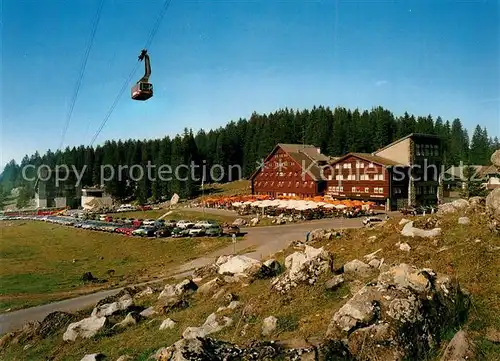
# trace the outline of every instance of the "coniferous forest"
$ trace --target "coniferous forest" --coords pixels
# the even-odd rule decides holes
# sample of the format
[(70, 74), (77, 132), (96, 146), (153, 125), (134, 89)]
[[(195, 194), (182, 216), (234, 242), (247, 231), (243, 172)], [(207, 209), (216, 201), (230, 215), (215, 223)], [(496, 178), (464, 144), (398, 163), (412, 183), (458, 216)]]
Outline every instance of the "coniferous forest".
[[(476, 127), (471, 138), (459, 119), (445, 120), (439, 117), (411, 115), (407, 113), (397, 116), (387, 109), (376, 107), (370, 110), (350, 110), (340, 107), (333, 109), (321, 106), (312, 109), (299, 111), (284, 109), (268, 114), (253, 113), (250, 118), (230, 122), (224, 127), (207, 131), (201, 130), (195, 134), (189, 129), (174, 137), (166, 137), (149, 140), (129, 140), (107, 141), (102, 145), (94, 147), (80, 146), (54, 152), (50, 150), (42, 155), (37, 153), (25, 156), (19, 165), (13, 160), (6, 165), (1, 177), (0, 188), (4, 193), (15, 187), (21, 187), (21, 194), (28, 198), (33, 192), (33, 183), (23, 180), (21, 169), (30, 163), (36, 167), (45, 164), (52, 168), (59, 164), (73, 165), (78, 169), (86, 168), (82, 181), (83, 187), (99, 185), (101, 165), (108, 164), (115, 166), (140, 164), (145, 167), (149, 161), (156, 165), (168, 164), (173, 168), (180, 164), (204, 164), (208, 168), (217, 163), (227, 170), (230, 165), (240, 165), (243, 170), (242, 177), (249, 177), (255, 170), (259, 161), (267, 155), (277, 143), (299, 143), (311, 144), (321, 148), (322, 153), (332, 156), (339, 156), (349, 152), (371, 152), (401, 137), (413, 132), (434, 134), (441, 136), (444, 142), (444, 161), (446, 165), (457, 165), (463, 162), (467, 164), (488, 165), (493, 150), (500, 148), (498, 137), (489, 137), (486, 128)], [(182, 197), (191, 197), (198, 193), (201, 182), (187, 177), (186, 181), (175, 179), (168, 181), (152, 181), (145, 177), (139, 181), (133, 181), (124, 174), (120, 180), (116, 177), (105, 184), (107, 191), (121, 200), (135, 198), (142, 204), (148, 199), (159, 200), (177, 193)], [(238, 175), (225, 173), (222, 182), (235, 179)], [(212, 179), (206, 179), (205, 183), (210, 183)], [(187, 174), (179, 174), (180, 179)]]

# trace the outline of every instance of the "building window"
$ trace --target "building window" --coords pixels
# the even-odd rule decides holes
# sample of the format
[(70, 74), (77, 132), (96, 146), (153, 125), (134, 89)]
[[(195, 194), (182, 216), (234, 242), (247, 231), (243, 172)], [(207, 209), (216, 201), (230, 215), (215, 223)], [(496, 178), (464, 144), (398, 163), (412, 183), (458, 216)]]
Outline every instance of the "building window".
[(332, 180), (333, 178), (333, 176), (332, 175), (328, 175), (328, 180)]
[(396, 187), (394, 188), (393, 189), (393, 194), (401, 194), (402, 192), (401, 188), (397, 187)]
[(362, 162), (357, 162), (356, 164), (356, 168), (358, 169), (360, 168), (364, 168), (364, 163)]
[(376, 180), (383, 181), (384, 179), (384, 174), (375, 174), (374, 176), (374, 180)]
[(374, 193), (379, 193), (377, 194), (383, 193), (383, 187), (375, 187), (374, 189)]
[(340, 169), (340, 164), (336, 164), (335, 167), (335, 169)]
[(290, 180), (288, 183), (288, 187), (289, 189), (292, 185), (292, 183)]
[(312, 188), (313, 186), (313, 182), (310, 182), (310, 183), (309, 187)]
[(350, 169), (351, 168), (351, 164), (349, 163), (344, 163), (343, 166), (344, 169)]
[(365, 193), (369, 193), (369, 187), (365, 187)]
[(347, 176), (347, 180), (351, 180), (355, 181), (356, 179), (356, 175), (354, 174), (350, 174)]
[(368, 180), (370, 179), (368, 174), (361, 174), (360, 176), (360, 180)]
[(336, 178), (334, 179), (339, 180), (343, 180), (343, 175), (336, 175)]

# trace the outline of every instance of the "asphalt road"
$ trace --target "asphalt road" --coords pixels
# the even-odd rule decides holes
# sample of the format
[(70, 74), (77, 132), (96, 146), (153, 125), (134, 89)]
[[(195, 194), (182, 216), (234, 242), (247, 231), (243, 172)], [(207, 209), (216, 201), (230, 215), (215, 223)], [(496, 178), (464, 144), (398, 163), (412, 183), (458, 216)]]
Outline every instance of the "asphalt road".
[[(233, 253), (233, 246), (237, 253), (245, 250), (249, 250), (246, 255), (253, 258), (260, 259), (273, 254), (286, 247), (291, 241), (299, 239), (304, 240), (308, 231), (319, 228), (358, 228), (362, 226), (362, 218), (344, 219), (334, 219), (316, 220), (302, 223), (250, 228), (242, 228), (241, 231), (247, 233), (241, 241), (218, 250), (206, 256), (195, 259), (173, 270), (172, 274), (179, 278), (188, 275), (196, 268), (212, 263), (221, 255)], [(28, 321), (41, 321), (48, 314), (55, 311), (75, 312), (93, 306), (101, 299), (119, 292), (122, 288), (102, 291), (91, 294), (38, 306), (0, 314), (0, 335), (20, 328)], [(225, 210), (210, 209), (206, 211), (215, 214), (227, 214)], [(140, 284), (144, 286), (148, 282)], [(150, 283), (159, 282), (155, 280)]]

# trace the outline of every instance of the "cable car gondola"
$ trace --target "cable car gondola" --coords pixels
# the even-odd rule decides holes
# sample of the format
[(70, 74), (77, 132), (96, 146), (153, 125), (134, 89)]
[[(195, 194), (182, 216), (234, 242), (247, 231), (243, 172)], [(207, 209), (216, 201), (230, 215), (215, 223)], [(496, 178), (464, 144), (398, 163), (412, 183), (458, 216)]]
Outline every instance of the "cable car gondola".
[(132, 87), (131, 91), (131, 95), (132, 99), (137, 100), (145, 101), (153, 96), (153, 84), (149, 83), (149, 79), (151, 72), (150, 59), (146, 49), (143, 49), (138, 57), (140, 61), (144, 60), (145, 68), (145, 75)]

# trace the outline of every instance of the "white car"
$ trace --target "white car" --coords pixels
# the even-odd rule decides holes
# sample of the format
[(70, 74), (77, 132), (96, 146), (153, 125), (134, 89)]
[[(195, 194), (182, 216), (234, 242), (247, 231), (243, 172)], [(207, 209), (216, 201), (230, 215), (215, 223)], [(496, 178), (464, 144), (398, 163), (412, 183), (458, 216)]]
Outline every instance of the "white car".
[(366, 226), (368, 226), (372, 224), (372, 223), (376, 223), (384, 221), (381, 218), (372, 216), (371, 217), (367, 217), (363, 220), (363, 224)]
[(197, 236), (204, 235), (205, 233), (205, 228), (196, 225), (188, 231), (189, 236)]
[(212, 222), (206, 221), (200, 221), (195, 224), (195, 227), (209, 228), (215, 226), (216, 226), (216, 224)]
[(190, 228), (194, 226), (194, 223), (186, 220), (179, 220), (176, 225), (178, 228), (185, 229)]
[(118, 212), (123, 212), (132, 211), (136, 210), (136, 208), (129, 204), (125, 204), (127, 205), (122, 205), (115, 211)]
[(155, 220), (148, 219), (143, 221), (143, 225), (148, 226), (153, 226), (155, 224)]

